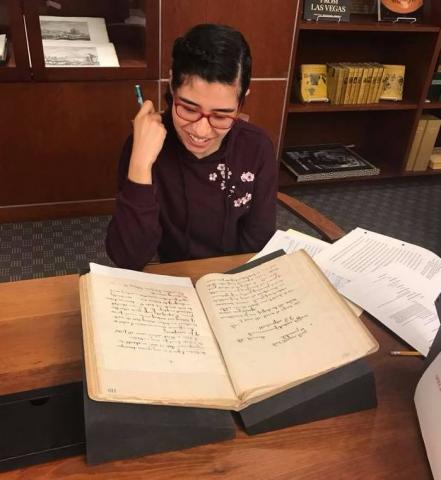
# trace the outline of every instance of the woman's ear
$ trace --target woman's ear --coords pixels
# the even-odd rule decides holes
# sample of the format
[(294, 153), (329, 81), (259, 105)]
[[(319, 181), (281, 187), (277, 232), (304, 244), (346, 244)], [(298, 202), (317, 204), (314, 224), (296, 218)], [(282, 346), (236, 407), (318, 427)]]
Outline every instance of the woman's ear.
[(245, 96), (248, 96), (250, 93), (250, 89), (248, 89), (245, 94)]

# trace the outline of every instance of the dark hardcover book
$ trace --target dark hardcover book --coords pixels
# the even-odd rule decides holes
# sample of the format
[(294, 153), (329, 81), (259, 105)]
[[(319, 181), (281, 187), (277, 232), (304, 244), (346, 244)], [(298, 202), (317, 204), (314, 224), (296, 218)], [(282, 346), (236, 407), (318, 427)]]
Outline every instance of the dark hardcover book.
[(303, 13), (303, 17), (305, 20), (326, 21), (349, 22), (350, 18), (350, 14), (351, 0), (334, 0), (330, 1), (322, 0), (304, 0)]
[(286, 148), (283, 153), (282, 162), (290, 171), (296, 175), (298, 182), (311, 181), (323, 179), (378, 175), (380, 170), (351, 149), (342, 145), (329, 144), (325, 145), (311, 145)]
[(417, 22), (422, 21), (423, 13), (423, 0), (378, 0), (378, 21), (405, 22)]
[(427, 98), (430, 100), (435, 101), (439, 101), (441, 97), (441, 72), (435, 72), (432, 79), (431, 85), (428, 92)]

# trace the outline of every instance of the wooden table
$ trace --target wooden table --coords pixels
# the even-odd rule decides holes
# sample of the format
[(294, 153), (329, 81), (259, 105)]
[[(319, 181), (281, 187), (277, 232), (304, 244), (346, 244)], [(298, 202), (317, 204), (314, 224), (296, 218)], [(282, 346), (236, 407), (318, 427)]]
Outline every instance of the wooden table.
[[(187, 450), (165, 453), (90, 467), (86, 465), (84, 456), (78, 456), (0, 474), (0, 480), (25, 479), (61, 479), (76, 480), (91, 476), (94, 480), (127, 479), (169, 480), (222, 479), (254, 480), (259, 479), (295, 480), (342, 479), (431, 479), (431, 475), (413, 404), (413, 393), (422, 368), (422, 360), (414, 357), (391, 357), (387, 352), (404, 348), (400, 341), (364, 315), (365, 323), (380, 343), (380, 351), (370, 357), (369, 362), (375, 373), (379, 406), (374, 409), (249, 437), (242, 431), (238, 431), (235, 440), (192, 448)], [(0, 395), (81, 380), (81, 335), (77, 275), (0, 284)], [(216, 271), (226, 271), (244, 262), (249, 256), (236, 256), (152, 266), (148, 267), (149, 272), (190, 276), (194, 279), (205, 273)]]

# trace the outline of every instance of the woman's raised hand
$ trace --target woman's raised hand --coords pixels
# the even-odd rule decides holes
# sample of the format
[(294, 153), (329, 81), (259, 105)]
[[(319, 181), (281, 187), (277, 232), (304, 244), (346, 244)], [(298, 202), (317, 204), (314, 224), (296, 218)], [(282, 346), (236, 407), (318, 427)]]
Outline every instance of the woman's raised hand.
[(149, 100), (146, 100), (133, 121), (134, 132), (132, 152), (130, 162), (128, 173), (128, 178), (134, 182), (144, 184), (152, 184), (152, 165), (156, 160), (163, 146), (165, 138), (167, 133), (162, 121), (161, 115), (155, 111), (153, 103)]

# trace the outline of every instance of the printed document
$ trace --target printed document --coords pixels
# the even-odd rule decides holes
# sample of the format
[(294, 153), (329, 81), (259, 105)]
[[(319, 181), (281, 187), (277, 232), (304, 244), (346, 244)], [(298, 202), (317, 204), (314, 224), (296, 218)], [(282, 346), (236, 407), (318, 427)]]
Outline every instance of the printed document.
[[(434, 282), (423, 275), (415, 275), (414, 270), (396, 262), (372, 272), (359, 276), (355, 279), (340, 286), (339, 292), (363, 308), (414, 348), (426, 356), (437, 332), (440, 324), (433, 300)], [(438, 289), (441, 289), (441, 285), (437, 284)]]

